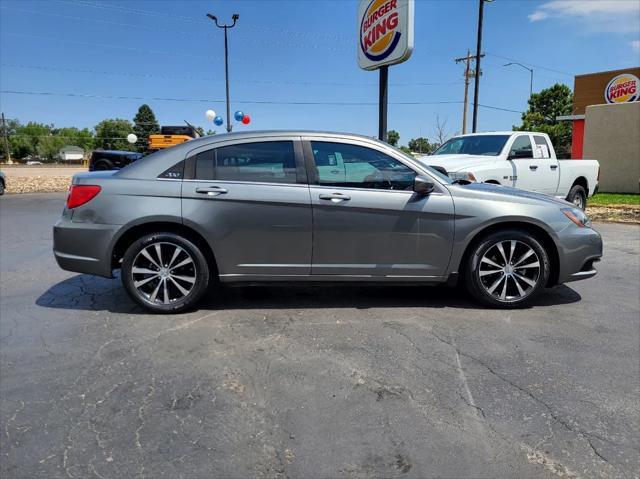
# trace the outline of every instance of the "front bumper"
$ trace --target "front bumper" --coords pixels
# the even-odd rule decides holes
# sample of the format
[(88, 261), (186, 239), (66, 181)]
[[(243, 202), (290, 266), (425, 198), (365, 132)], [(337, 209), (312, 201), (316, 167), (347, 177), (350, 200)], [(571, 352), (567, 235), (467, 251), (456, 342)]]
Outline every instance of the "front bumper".
[(54, 255), (59, 266), (64, 270), (108, 277), (112, 277), (111, 260), (111, 252), (112, 244), (117, 232), (120, 227), (115, 225), (107, 225), (91, 223), (74, 223), (64, 215), (55, 225), (53, 231), (53, 245)]
[(595, 263), (599, 262), (603, 253), (603, 248), (602, 239), (599, 233), (591, 228), (585, 228), (575, 227), (572, 225), (564, 230), (559, 236), (559, 241), (560, 245), (559, 249), (560, 265), (559, 271), (558, 284), (591, 278), (597, 274)]

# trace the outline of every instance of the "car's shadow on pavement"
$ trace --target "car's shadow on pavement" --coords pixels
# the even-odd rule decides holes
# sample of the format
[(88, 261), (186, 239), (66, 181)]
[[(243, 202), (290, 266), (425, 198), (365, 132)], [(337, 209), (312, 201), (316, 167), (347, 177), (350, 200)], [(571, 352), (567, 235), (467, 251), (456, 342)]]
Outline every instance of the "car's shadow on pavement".
[[(267, 309), (355, 308), (359, 309), (405, 307), (482, 309), (462, 288), (452, 288), (444, 286), (386, 285), (288, 285), (227, 287), (222, 286), (210, 292), (198, 306), (199, 310)], [(146, 312), (128, 297), (119, 279), (109, 279), (87, 275), (77, 275), (52, 286), (37, 299), (36, 304), (42, 307), (73, 310), (103, 311), (132, 314)], [(549, 306), (573, 303), (581, 300), (581, 296), (571, 288), (563, 285), (542, 292), (535, 300), (531, 306)]]

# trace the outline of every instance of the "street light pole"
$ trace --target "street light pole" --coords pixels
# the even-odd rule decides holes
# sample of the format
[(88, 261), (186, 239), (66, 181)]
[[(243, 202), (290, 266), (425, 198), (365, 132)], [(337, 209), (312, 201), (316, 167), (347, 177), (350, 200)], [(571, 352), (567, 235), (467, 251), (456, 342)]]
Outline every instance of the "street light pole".
[(515, 65), (519, 66), (529, 71), (530, 73), (530, 98), (532, 94), (533, 84), (533, 69), (526, 66), (518, 62), (511, 62), (504, 65), (503, 64), (504, 67), (508, 66)]
[(236, 22), (239, 18), (239, 14), (233, 14), (232, 17), (233, 23), (229, 25), (225, 24), (221, 25), (218, 23), (218, 19), (213, 15), (208, 13), (207, 17), (214, 21), (217, 27), (224, 29), (224, 37), (225, 59), (225, 69), (226, 91), (226, 111), (227, 125), (226, 129), (229, 134), (232, 130), (232, 127), (230, 117), (230, 90), (229, 83), (228, 60), (228, 45), (227, 30), (235, 26)]
[(482, 39), (483, 17), (484, 3), (494, 1), (492, 0), (479, 0), (479, 13), (478, 22), (477, 39), (476, 62), (474, 93), (474, 104), (472, 128), (472, 132), (476, 134), (477, 128), (478, 107), (479, 95), (479, 84), (481, 73), (481, 65), (480, 67), (481, 59)]

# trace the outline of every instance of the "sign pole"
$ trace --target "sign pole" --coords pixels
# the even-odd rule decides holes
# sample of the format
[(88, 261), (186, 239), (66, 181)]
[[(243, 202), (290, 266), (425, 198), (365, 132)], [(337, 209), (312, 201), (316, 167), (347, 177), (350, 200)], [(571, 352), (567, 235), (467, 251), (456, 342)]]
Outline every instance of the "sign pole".
[(384, 65), (379, 68), (380, 73), (379, 82), (379, 128), (378, 139), (387, 142), (387, 116), (388, 94), (388, 65)]

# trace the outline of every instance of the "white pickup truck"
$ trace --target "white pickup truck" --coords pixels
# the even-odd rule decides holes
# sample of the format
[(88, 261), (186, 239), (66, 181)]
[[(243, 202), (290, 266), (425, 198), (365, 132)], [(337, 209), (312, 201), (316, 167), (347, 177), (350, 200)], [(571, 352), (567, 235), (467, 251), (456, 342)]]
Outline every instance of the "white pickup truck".
[(416, 158), (421, 162), (446, 174), (454, 180), (465, 180), (498, 184), (537, 192), (565, 199), (583, 209), (586, 207), (587, 199), (597, 191), (599, 176), (599, 163), (595, 160), (558, 160), (548, 135), (541, 133), (514, 131), (469, 134), (454, 137), (445, 142), (431, 155)]

